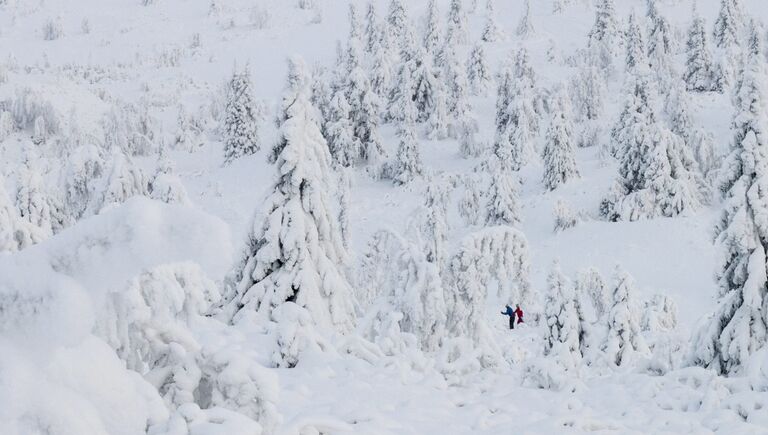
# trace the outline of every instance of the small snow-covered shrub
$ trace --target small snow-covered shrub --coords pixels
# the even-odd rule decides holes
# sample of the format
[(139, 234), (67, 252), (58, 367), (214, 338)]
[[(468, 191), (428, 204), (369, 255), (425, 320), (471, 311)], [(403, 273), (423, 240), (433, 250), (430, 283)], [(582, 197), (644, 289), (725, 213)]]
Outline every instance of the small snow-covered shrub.
[(298, 0), (297, 4), (300, 9), (306, 10), (310, 10), (316, 7), (316, 6), (319, 2), (319, 0)]
[(571, 375), (553, 359), (544, 357), (540, 357), (529, 360), (524, 366), (522, 377), (522, 385), (526, 387), (533, 388), (559, 391), (563, 389), (570, 383)]
[(86, 18), (84, 18), (81, 23), (81, 30), (83, 34), (90, 34), (91, 30), (91, 26), (90, 21)]
[(110, 111), (103, 120), (104, 136), (104, 145), (108, 149), (117, 147), (129, 156), (150, 155), (155, 149), (160, 126), (158, 121), (148, 113), (148, 109), (144, 104), (137, 107), (131, 104), (117, 103)]
[(580, 219), (578, 213), (572, 211), (566, 202), (560, 199), (555, 202), (553, 209), (555, 219), (554, 232), (560, 232), (576, 226), (579, 222)]
[(44, 25), (42, 30), (43, 34), (43, 40), (50, 41), (58, 39), (63, 36), (63, 27), (60, 17), (55, 19), (48, 19)]
[(38, 130), (36, 134), (44, 134), (45, 136), (56, 135), (59, 131), (60, 121), (57, 113), (50, 102), (44, 98), (41, 94), (27, 87), (23, 88), (17, 88), (13, 99), (4, 101), (2, 104), (6, 110), (10, 110), (16, 125), (20, 128), (31, 130)]

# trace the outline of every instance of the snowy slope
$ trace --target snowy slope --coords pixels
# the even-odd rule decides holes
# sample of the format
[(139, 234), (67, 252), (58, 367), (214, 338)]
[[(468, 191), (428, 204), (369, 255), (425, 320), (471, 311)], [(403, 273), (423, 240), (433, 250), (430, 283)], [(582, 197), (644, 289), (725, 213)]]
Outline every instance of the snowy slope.
[[(320, 1), (322, 12), (298, 9), (294, 0), (217, 0), (158, 0), (145, 7), (140, 0), (78, 0), (34, 2), (8, 0), (0, 5), (0, 100), (8, 100), (28, 88), (52, 106), (62, 134), (74, 125), (94, 138), (104, 137), (103, 117), (118, 103), (144, 104), (158, 123), (157, 143), (173, 144), (179, 108), (207, 120), (199, 150), (169, 150), (192, 205), (166, 205), (140, 197), (111, 208), (19, 253), (0, 253), (0, 423), (10, 434), (45, 433), (60, 434), (211, 433), (322, 434), (433, 434), (564, 433), (768, 433), (768, 399), (745, 378), (726, 379), (700, 368), (684, 368), (656, 377), (642, 367), (588, 372), (556, 392), (524, 384), (523, 371), (537, 358), (542, 327), (530, 324), (510, 334), (499, 311), (508, 301), (490, 297), (485, 317), (509, 367), (443, 376), (428, 356), (367, 353), (351, 337), (329, 336), (334, 352), (308, 355), (296, 368), (269, 368), (271, 349), (262, 326), (231, 325), (199, 315), (182, 332), (206, 358), (201, 371), (231, 368), (225, 390), (255, 390), (269, 411), (257, 412), (233, 399), (202, 410), (191, 406), (170, 411), (152, 376), (143, 377), (113, 350), (115, 336), (101, 330), (110, 293), (124, 291), (141, 274), (169, 264), (195, 263), (193, 275), (223, 292), (225, 277), (240, 256), (276, 175), (266, 156), (278, 136), (273, 122), (283, 90), (288, 55), (299, 54), (309, 63), (333, 67), (337, 40), (346, 41), (348, 1)], [(635, 278), (637, 304), (663, 293), (677, 303), (679, 324), (669, 337), (675, 343), (686, 343), (699, 321), (716, 306), (716, 255), (711, 232), (721, 204), (717, 200), (692, 216), (613, 223), (599, 219), (597, 208), (616, 175), (617, 165), (593, 147), (577, 149), (576, 158), (581, 177), (549, 193), (541, 184), (543, 165), (538, 158), (521, 170), (522, 230), (529, 244), (533, 304), (527, 316), (533, 318), (542, 312), (547, 276), (555, 259), (570, 278), (585, 268), (597, 267), (607, 278), (618, 263)], [(484, 44), (494, 74), (505, 58), (521, 45), (529, 50), (540, 88), (566, 82), (576, 70), (563, 60), (585, 45), (595, 15), (589, 1), (574, 0), (562, 15), (553, 15), (550, 0), (532, 0), (533, 37), (523, 41), (514, 36), (523, 1), (496, 1), (497, 20), (509, 36), (504, 42)], [(354, 170), (350, 202), (351, 268), (358, 266), (375, 232), (387, 228), (404, 234), (428, 186), (421, 180), (402, 188)], [(217, 120), (223, 109), (223, 87), (235, 68), (249, 65), (254, 94), (264, 110), (260, 128), (262, 150), (225, 166)], [(732, 108), (729, 95), (694, 95), (694, 121), (714, 136), (717, 155), (724, 156), (730, 143)], [(469, 174), (483, 159), (461, 159), (457, 140), (431, 141), (421, 138), (421, 152), (427, 172), (434, 177)], [(31, 126), (6, 137), (0, 145), (0, 169), (9, 193), (18, 188), (19, 163), (30, 146)], [(691, 16), (690, 0), (659, 0), (659, 7), (674, 25), (681, 48)], [(456, 252), (463, 238), (482, 227), (465, 227), (456, 208), (463, 189), (454, 190), (449, 207), (449, 252)], [(493, 141), (495, 93), (472, 99), (484, 141)], [(623, 72), (609, 78), (604, 124), (610, 129), (623, 105)], [(585, 217), (575, 228), (554, 233), (553, 205), (560, 198)], [(55, 144), (41, 147), (46, 183), (60, 184)], [(615, 0), (622, 27), (628, 12), (645, 13), (645, 0)], [(484, 23), (483, 1), (469, 17), (471, 42), (477, 41)], [(711, 27), (720, 5), (717, 0), (698, 0), (698, 9)], [(742, 0), (743, 10), (768, 21), (765, 0)], [(383, 147), (393, 156), (398, 145), (393, 125), (382, 125)], [(418, 21), (427, 9), (427, 0), (407, 1), (410, 16)], [(45, 41), (43, 28), (48, 22), (60, 23), (63, 36)], [(134, 159), (149, 175), (155, 170), (155, 153)], [(376, 0), (380, 18), (389, 1)], [(354, 2), (362, 15), (367, 2)], [(449, 1), (437, 1), (443, 15)], [(459, 47), (463, 59), (471, 46)]]

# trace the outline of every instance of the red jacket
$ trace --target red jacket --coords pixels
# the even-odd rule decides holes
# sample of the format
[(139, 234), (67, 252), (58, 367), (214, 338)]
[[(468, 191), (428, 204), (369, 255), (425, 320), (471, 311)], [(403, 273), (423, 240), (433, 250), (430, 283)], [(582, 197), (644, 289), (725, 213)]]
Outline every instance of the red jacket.
[(517, 314), (518, 319), (518, 323), (522, 323), (523, 321), (523, 312), (518, 306), (515, 311), (516, 316)]

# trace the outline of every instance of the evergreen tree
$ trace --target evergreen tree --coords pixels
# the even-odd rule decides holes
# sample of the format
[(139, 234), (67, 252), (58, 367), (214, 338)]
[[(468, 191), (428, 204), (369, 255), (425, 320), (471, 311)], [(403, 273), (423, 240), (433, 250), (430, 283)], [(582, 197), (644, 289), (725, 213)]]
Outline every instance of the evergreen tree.
[(372, 49), (368, 50), (368, 53), (372, 53), (372, 67), (369, 75), (370, 79), (371, 89), (380, 101), (386, 101), (389, 95), (393, 71), (393, 57), (388, 46), (389, 42), (381, 39), (377, 39), (374, 44)]
[(552, 190), (572, 179), (580, 177), (577, 169), (572, 142), (573, 125), (571, 120), (570, 109), (564, 90), (561, 86), (555, 93), (552, 104), (551, 111), (552, 117), (546, 139), (546, 143), (543, 154), (544, 166), (543, 183), (548, 190)]
[(635, 293), (633, 280), (629, 274), (617, 265), (614, 275), (612, 306), (608, 318), (608, 333), (603, 348), (611, 363), (621, 366), (631, 362), (636, 354), (643, 354), (648, 352), (647, 346), (640, 332), (640, 328), (634, 312), (634, 307), (632, 299)]
[(607, 47), (611, 52), (617, 41), (619, 34), (615, 10), (614, 0), (598, 0), (596, 11), (595, 21), (592, 28), (589, 33), (589, 43), (590, 47)]
[(486, 226), (504, 225), (515, 226), (519, 225), (520, 221), (519, 202), (517, 188), (518, 182), (511, 171), (507, 170), (500, 163), (494, 166), (491, 183), (489, 200), (487, 206), (485, 221)]
[(519, 22), (516, 30), (516, 34), (521, 38), (526, 39), (534, 34), (534, 29), (531, 17), (530, 0), (525, 0), (523, 13)]
[(443, 181), (434, 181), (428, 184), (425, 194), (424, 201), (424, 214), (420, 223), (420, 232), (423, 238), (425, 245), (423, 249), (426, 254), (427, 261), (442, 267), (446, 258), (446, 247), (448, 239), (449, 224), (447, 214), (447, 208), (449, 200), (449, 192), (448, 187)]
[(20, 218), (37, 229), (36, 233), (43, 239), (51, 236), (69, 225), (70, 219), (63, 209), (63, 204), (46, 188), (41, 174), (33, 158), (28, 156), (21, 171), (16, 198), (16, 204)]
[(136, 166), (132, 159), (118, 149), (114, 147), (112, 154), (109, 173), (99, 203), (94, 211), (98, 212), (106, 206), (113, 204), (120, 204), (137, 195), (146, 196), (148, 192), (148, 181), (140, 168)]
[(392, 48), (402, 50), (404, 42), (408, 32), (409, 22), (405, 6), (401, 0), (391, 0), (389, 6), (386, 23), (387, 41), (392, 44)]
[(435, 68), (429, 56), (425, 56), (422, 60), (420, 64), (414, 72), (413, 98), (417, 112), (417, 122), (425, 122), (437, 109), (437, 99), (440, 94), (444, 94), (443, 82), (438, 78), (439, 69)]
[(648, 42), (648, 63), (658, 79), (662, 88), (667, 89), (674, 83), (679, 80), (679, 76), (674, 67), (673, 36), (669, 23), (665, 17), (655, 10), (655, 0), (649, 2), (649, 7), (655, 11), (655, 12), (648, 16), (651, 21)]
[(426, 21), (426, 27), (423, 40), (423, 44), (426, 54), (426, 55), (436, 57), (439, 51), (442, 37), (439, 20), (439, 12), (435, 2), (435, 0), (430, 0), (428, 6)]
[(689, 30), (686, 48), (686, 67), (684, 75), (686, 86), (689, 91), (702, 92), (717, 91), (721, 90), (718, 78), (713, 65), (708, 45), (704, 22), (702, 18), (696, 14)]
[(260, 148), (258, 134), (258, 128), (257, 113), (251, 89), (251, 83), (247, 66), (242, 72), (234, 72), (228, 86), (223, 130), (224, 134), (224, 145), (225, 163), (230, 163), (240, 157), (256, 153)]
[(642, 31), (640, 26), (636, 19), (634, 14), (630, 14), (629, 18), (628, 27), (626, 34), (626, 46), (627, 50), (626, 55), (626, 62), (627, 70), (633, 72), (639, 69), (644, 70), (647, 68), (648, 62), (646, 56), (646, 47), (642, 35)]
[(467, 63), (467, 75), (472, 95), (479, 96), (485, 96), (490, 88), (492, 79), (489, 67), (486, 60), (485, 53), (481, 45), (476, 44), (470, 53)]
[(481, 213), (481, 193), (477, 182), (472, 176), (463, 178), (464, 192), (458, 204), (459, 213), (464, 222), (467, 226), (477, 225), (480, 221)]
[(488, 0), (486, 7), (486, 23), (481, 38), (483, 41), (491, 43), (501, 41), (505, 38), (504, 32), (501, 29), (497, 23), (493, 4), (493, 0)]
[(397, 134), (399, 139), (399, 143), (397, 151), (393, 177), (394, 182), (401, 185), (408, 184), (423, 173), (423, 167), (419, 151), (419, 145), (414, 132), (413, 124), (410, 122), (404, 122), (399, 125)]
[(357, 9), (354, 3), (350, 3), (348, 15), (349, 19), (349, 36), (348, 36), (350, 45), (354, 42), (360, 46), (364, 46), (363, 33), (363, 25), (361, 21), (357, 12)]
[(545, 319), (547, 330), (545, 338), (545, 355), (552, 355), (568, 370), (578, 369), (582, 357), (580, 340), (581, 336), (581, 328), (575, 304), (575, 297), (572, 287), (562, 272), (558, 263), (556, 261), (548, 277), (548, 290), (545, 303)]
[(715, 312), (698, 332), (694, 341), (692, 360), (694, 364), (710, 368), (721, 374), (737, 374), (743, 369), (749, 357), (765, 346), (768, 341), (768, 321), (765, 315), (766, 304), (768, 300), (766, 270), (766, 246), (768, 242), (768, 226), (765, 219), (768, 205), (763, 187), (768, 179), (768, 161), (764, 152), (766, 124), (765, 82), (766, 75), (763, 57), (752, 57), (744, 69), (737, 94), (737, 105), (733, 125), (733, 146), (722, 167), (720, 190), (725, 196), (724, 208), (716, 229), (716, 241), (721, 253), (717, 277), (719, 286), (719, 302)]
[(612, 295), (603, 278), (599, 271), (595, 268), (591, 268), (579, 272), (576, 283), (576, 289), (577, 293), (583, 293), (588, 296), (595, 313), (596, 320), (603, 319), (607, 316), (612, 305)]
[(17, 209), (11, 201), (5, 188), (4, 179), (0, 175), (0, 252), (12, 251), (12, 252), (24, 249), (40, 241), (45, 237), (38, 230), (19, 216)]
[(155, 174), (152, 180), (149, 184), (149, 192), (151, 198), (167, 203), (189, 204), (190, 202), (187, 192), (181, 180), (175, 173), (175, 166), (163, 146), (158, 159), (158, 166)]
[(349, 97), (350, 115), (354, 140), (358, 142), (360, 154), (357, 160), (368, 164), (376, 164), (383, 158), (384, 153), (379, 135), (379, 101), (371, 88), (369, 80), (362, 68), (357, 67), (350, 74), (347, 93)]
[(714, 24), (713, 36), (716, 47), (723, 49), (730, 49), (739, 44), (738, 41), (739, 29), (741, 25), (739, 21), (739, 17), (734, 0), (721, 0), (720, 9), (718, 16)]
[(647, 78), (638, 75), (632, 82), (628, 99), (619, 119), (612, 132), (612, 146), (620, 160), (619, 179), (611, 195), (602, 202), (601, 209), (602, 214), (612, 220), (635, 220), (659, 216), (672, 217), (697, 208), (699, 204), (698, 197), (691, 175), (679, 162), (680, 158), (675, 136), (660, 125), (653, 110), (653, 105), (649, 93)]
[(570, 92), (575, 113), (578, 119), (584, 121), (595, 121), (600, 117), (602, 110), (605, 91), (605, 83), (600, 72), (596, 66), (589, 64), (580, 68), (578, 72), (571, 81), (570, 88)]
[(280, 349), (274, 360), (277, 365), (292, 367), (298, 361), (302, 349), (318, 345), (312, 330), (316, 327), (335, 329), (342, 332), (350, 331), (353, 321), (352, 289), (339, 268), (345, 261), (345, 251), (337, 219), (331, 212), (333, 208), (328, 193), (331, 189), (330, 155), (314, 115), (314, 109), (311, 105), (305, 67), (301, 59), (292, 58), (289, 62), (289, 83), (286, 89), (286, 98), (294, 103), (285, 107), (280, 127), (281, 141), (276, 162), (277, 175), (272, 194), (262, 208), (264, 219), (260, 225), (254, 225), (245, 257), (241, 262), (235, 277), (236, 285), (228, 303), (234, 322), (251, 312), (262, 321), (275, 322), (277, 343)]
[(361, 147), (360, 141), (354, 136), (350, 115), (350, 107), (344, 95), (343, 91), (339, 90), (335, 94), (330, 104), (329, 111), (329, 118), (325, 128), (325, 134), (331, 154), (335, 162), (344, 167), (349, 167), (357, 162), (361, 153), (360, 149)]
[(367, 9), (365, 21), (365, 29), (364, 42), (367, 53), (376, 53), (375, 46), (381, 43), (381, 38), (382, 38), (380, 26), (374, 3), (370, 2), (367, 5)]
[(459, 45), (467, 43), (468, 39), (467, 18), (464, 10), (462, 0), (451, 0), (450, 3), (448, 17), (448, 24), (446, 40), (454, 44)]
[(81, 145), (68, 155), (64, 170), (62, 183), (64, 191), (64, 204), (66, 213), (72, 221), (76, 221), (84, 216), (96, 193), (96, 188), (98, 181), (103, 175), (105, 171), (105, 165), (99, 150), (96, 146)]

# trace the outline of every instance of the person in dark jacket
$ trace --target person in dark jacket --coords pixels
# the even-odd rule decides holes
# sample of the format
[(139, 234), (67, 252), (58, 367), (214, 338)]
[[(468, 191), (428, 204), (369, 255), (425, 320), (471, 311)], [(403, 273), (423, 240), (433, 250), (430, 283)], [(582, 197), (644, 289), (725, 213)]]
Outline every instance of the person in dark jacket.
[[(502, 315), (506, 315), (509, 316), (509, 327), (510, 329), (514, 329), (516, 312), (512, 308), (511, 306), (507, 305), (506, 306), (506, 310), (501, 312)], [(518, 308), (519, 310), (519, 305)]]

